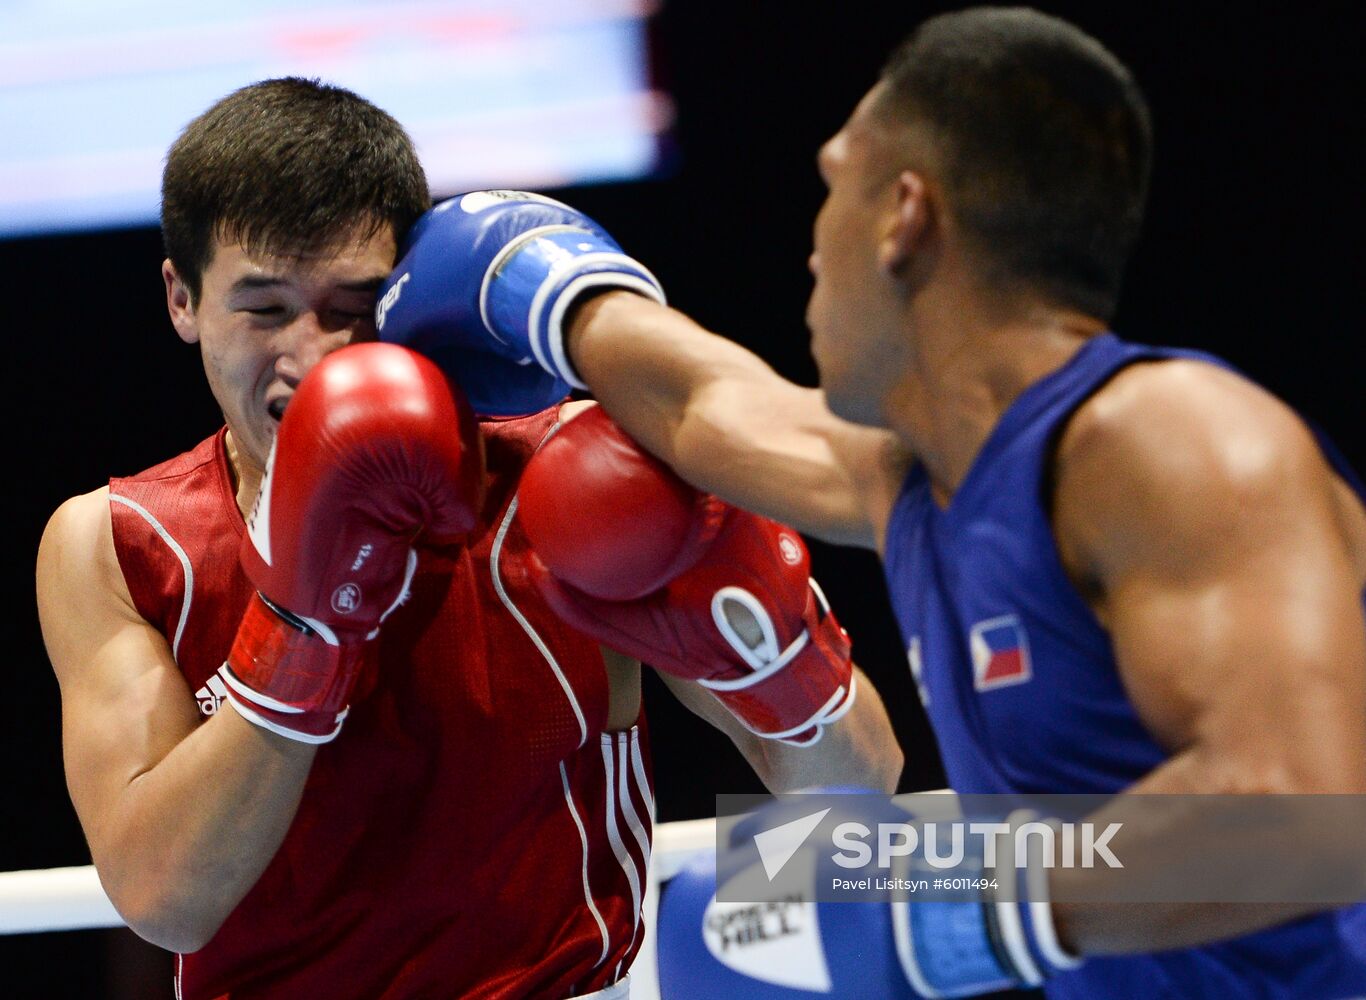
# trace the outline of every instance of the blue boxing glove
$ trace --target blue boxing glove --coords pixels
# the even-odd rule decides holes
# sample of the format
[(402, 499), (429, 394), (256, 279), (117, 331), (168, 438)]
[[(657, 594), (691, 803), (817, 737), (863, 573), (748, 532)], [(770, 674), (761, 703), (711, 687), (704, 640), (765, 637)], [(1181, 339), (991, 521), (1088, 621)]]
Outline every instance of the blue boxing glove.
[(564, 397), (572, 387), (586, 388), (563, 350), (563, 320), (570, 306), (584, 295), (624, 288), (663, 303), (664, 294), (653, 274), (631, 258), (592, 219), (553, 199), (516, 190), (466, 193), (436, 205), (415, 224), (401, 252), (400, 261), (380, 292), (375, 321), (382, 340), (407, 346), (435, 360), (462, 389), (478, 414), (517, 415), (539, 411)]
[[(916, 818), (872, 794), (796, 797), (763, 807), (731, 829), (728, 848), (717, 858), (705, 857), (688, 866), (665, 886), (658, 914), (659, 981), (662, 1000), (705, 997), (783, 1000), (816, 996), (868, 1000), (925, 997), (968, 997), (1011, 988), (1039, 986), (1046, 977), (1081, 964), (1058, 946), (1047, 900), (1040, 898), (1041, 857), (1022, 867), (984, 868), (985, 837), (967, 837), (963, 860), (950, 871), (928, 869), (922, 855), (894, 856), (892, 868), (849, 870), (834, 861), (847, 842), (835, 838), (851, 823), (866, 834), (888, 823), (919, 823)], [(925, 899), (904, 890), (904, 884), (937, 875), (997, 886)], [(901, 880), (901, 893), (865, 891), (857, 901), (832, 901), (831, 880)], [(760, 851), (766, 832), (781, 835), (786, 829), (805, 837), (800, 847), (773, 860), (771, 841)], [(1032, 883), (1034, 903), (1025, 892), (1001, 892), (1002, 884), (1017, 882)], [(1014, 816), (1005, 823), (991, 825), (1014, 829), (1028, 817)], [(767, 865), (776, 866), (786, 858), (770, 880)]]

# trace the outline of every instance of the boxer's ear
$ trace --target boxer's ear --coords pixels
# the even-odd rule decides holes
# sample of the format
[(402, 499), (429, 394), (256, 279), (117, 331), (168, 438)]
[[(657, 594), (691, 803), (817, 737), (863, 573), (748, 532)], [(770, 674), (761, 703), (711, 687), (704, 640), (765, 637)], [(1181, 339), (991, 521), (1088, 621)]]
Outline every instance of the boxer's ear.
[(894, 273), (901, 272), (928, 240), (933, 230), (933, 207), (925, 178), (918, 172), (903, 169), (895, 180), (895, 205), (882, 239), (879, 256), (884, 267)]
[(168, 312), (178, 335), (187, 344), (197, 343), (199, 339), (198, 325), (194, 299), (187, 284), (179, 274), (169, 257), (162, 262), (162, 274), (166, 289)]

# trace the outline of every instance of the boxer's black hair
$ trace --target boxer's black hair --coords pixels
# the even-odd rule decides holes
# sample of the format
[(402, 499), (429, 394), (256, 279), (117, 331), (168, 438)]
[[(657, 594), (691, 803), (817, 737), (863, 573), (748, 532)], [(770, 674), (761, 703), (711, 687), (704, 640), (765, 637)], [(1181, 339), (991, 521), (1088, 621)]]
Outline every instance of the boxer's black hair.
[(168, 153), (162, 184), (161, 222), (165, 252), (197, 301), (204, 271), (211, 261), (215, 237), (242, 244), (252, 254), (302, 255), (326, 251), (354, 233), (366, 240), (389, 224), (398, 240), (431, 204), (427, 181), (409, 136), (393, 117), (351, 91), (315, 80), (284, 78), (255, 83), (225, 96), (187, 126)]
[(1050, 300), (1108, 321), (1115, 311), (1124, 267), (1141, 225), (1150, 174), (1152, 131), (1147, 103), (1126, 67), (1097, 41), (1070, 23), (1027, 8), (980, 7), (942, 15), (924, 22), (894, 52), (883, 71), (880, 110), (901, 123), (924, 127), (953, 215), (972, 240), (985, 280), (995, 286), (1023, 285)]

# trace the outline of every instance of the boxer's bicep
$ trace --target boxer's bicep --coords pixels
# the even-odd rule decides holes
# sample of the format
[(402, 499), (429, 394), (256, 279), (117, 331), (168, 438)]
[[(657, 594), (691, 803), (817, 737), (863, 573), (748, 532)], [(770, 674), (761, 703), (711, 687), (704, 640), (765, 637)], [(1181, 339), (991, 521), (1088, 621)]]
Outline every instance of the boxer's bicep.
[(831, 414), (820, 391), (793, 385), (767, 370), (720, 374), (701, 387), (690, 401), (676, 439), (680, 464), (696, 472), (699, 487), (714, 492), (736, 505), (790, 525), (824, 541), (873, 549), (879, 545), (893, 501), (908, 464), (891, 432), (853, 425)]
[[(1207, 371), (1171, 378), (1137, 375), (1132, 398), (1090, 427), (1089, 439), (1067, 452), (1059, 478), (1055, 521), (1061, 549), (1095, 576), (1095, 608), (1113, 639), (1122, 680), (1140, 716), (1157, 739), (1184, 765), (1169, 791), (1366, 791), (1366, 630), (1357, 575), (1335, 511), (1332, 476), (1313, 438), (1293, 414), (1224, 372), (1210, 379)], [(1144, 416), (1113, 421), (1132, 402)]]
[(1144, 723), (1170, 751), (1189, 755), (1208, 786), (1190, 790), (1243, 792), (1366, 791), (1366, 716), (1361, 709), (1366, 697), (1360, 678), (1366, 667), (1360, 609), (1330, 593), (1317, 569), (1290, 559), (1281, 564), (1287, 575), (1253, 570), (1254, 558), (1246, 570), (1214, 575), (1198, 583), (1167, 581), (1137, 573), (1115, 582), (1111, 626), (1122, 679)]
[(93, 850), (98, 851), (102, 834), (128, 785), (167, 755), (198, 723), (195, 703), (162, 635), (137, 615), (122, 580), (114, 553), (105, 490), (68, 500), (52, 517), (40, 545), (36, 577), (38, 603), (44, 641), (61, 690), (64, 762), (70, 794)]
[(694, 485), (738, 505), (828, 541), (874, 548), (905, 464), (896, 464), (894, 439), (888, 432), (856, 426), (833, 416), (820, 392), (787, 382), (748, 349), (705, 330), (680, 313), (626, 293), (600, 295), (582, 308), (571, 329), (571, 354), (603, 407), (628, 434)]

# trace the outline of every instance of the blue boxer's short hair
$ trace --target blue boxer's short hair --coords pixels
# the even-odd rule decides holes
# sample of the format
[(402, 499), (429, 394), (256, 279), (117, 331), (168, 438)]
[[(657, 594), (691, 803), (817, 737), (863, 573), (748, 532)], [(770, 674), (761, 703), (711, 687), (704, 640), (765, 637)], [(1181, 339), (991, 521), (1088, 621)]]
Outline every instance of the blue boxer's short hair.
[(1126, 67), (1097, 41), (1069, 22), (1028, 9), (982, 7), (946, 14), (927, 20), (897, 48), (884, 69), (881, 113), (926, 135), (953, 214), (971, 241), (984, 278), (993, 286), (1022, 285), (1052, 301), (1109, 321), (1116, 307), (1123, 270), (1141, 225), (1149, 180), (1152, 140), (1148, 105)]

